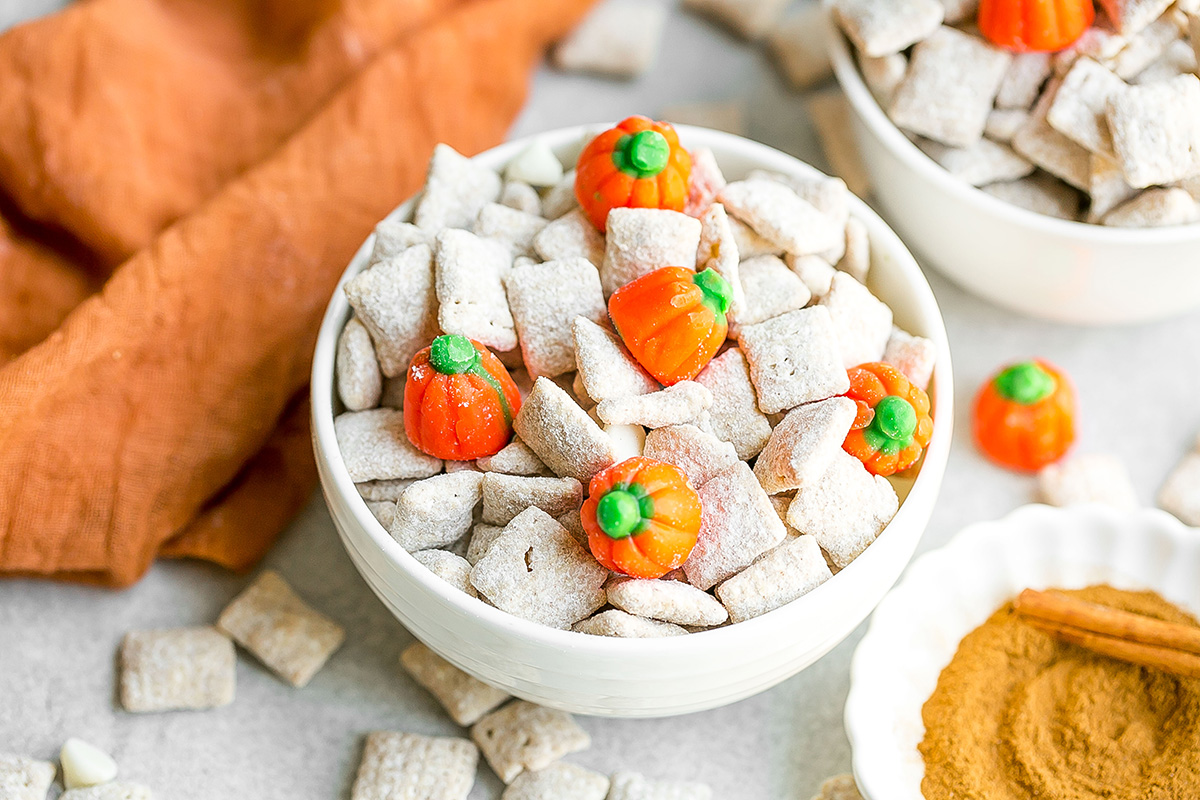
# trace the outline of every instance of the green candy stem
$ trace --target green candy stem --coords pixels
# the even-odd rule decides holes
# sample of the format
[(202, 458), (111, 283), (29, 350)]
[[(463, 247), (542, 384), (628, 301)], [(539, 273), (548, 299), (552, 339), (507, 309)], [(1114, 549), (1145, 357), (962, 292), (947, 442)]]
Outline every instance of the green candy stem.
[(432, 341), (429, 358), (431, 364), (438, 373), (449, 375), (466, 373), (481, 362), (481, 358), (471, 341), (467, 337), (457, 334), (440, 335)]
[(627, 490), (614, 488), (604, 495), (597, 505), (596, 512), (597, 522), (602, 531), (612, 539), (622, 539), (632, 535), (643, 522), (639, 500), (633, 493)]
[(728, 310), (732, 297), (732, 288), (728, 281), (710, 267), (694, 276), (693, 281), (700, 288), (704, 295), (703, 303), (719, 316), (723, 316)]
[(655, 177), (666, 168), (670, 157), (670, 145), (662, 134), (652, 130), (622, 137), (617, 143), (612, 154), (614, 164), (623, 171), (639, 179)]
[(1033, 405), (1051, 395), (1057, 389), (1057, 381), (1048, 371), (1033, 361), (1026, 361), (1011, 366), (1003, 370), (995, 379), (995, 386), (1000, 395), (1004, 398), (1022, 405)]
[(873, 448), (890, 454), (898, 452), (911, 444), (912, 438), (917, 426), (917, 414), (911, 404), (901, 396), (889, 395), (880, 400), (874, 409), (874, 416), (871, 423), (864, 431), (864, 436)]

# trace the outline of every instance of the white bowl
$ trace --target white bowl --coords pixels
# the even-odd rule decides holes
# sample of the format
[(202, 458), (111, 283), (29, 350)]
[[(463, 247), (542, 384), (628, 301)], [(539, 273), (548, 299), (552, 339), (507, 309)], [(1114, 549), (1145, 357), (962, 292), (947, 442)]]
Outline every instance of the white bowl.
[[(375, 593), (415, 636), (459, 668), (525, 699), (574, 712), (627, 717), (665, 716), (713, 708), (761, 692), (805, 668), (838, 644), (867, 616), (910, 559), (932, 511), (947, 462), (953, 417), (951, 360), (940, 312), (920, 269), (894, 233), (862, 202), (854, 199), (851, 212), (867, 225), (872, 245), (871, 288), (894, 307), (897, 325), (935, 341), (938, 359), (930, 392), (935, 405), (935, 430), (921, 470), (894, 520), (864, 554), (824, 585), (787, 606), (753, 620), (710, 631), (668, 639), (627, 640), (596, 637), (546, 627), (512, 616), (454, 589), (420, 565), (386, 533), (357, 494), (337, 448), (333, 424), (336, 403), (332, 378), (337, 338), (350, 313), (341, 285), (364, 267), (373, 243), (369, 237), (349, 266), (327, 309), (316, 348), (312, 376), (313, 436), (320, 479), (335, 525), (351, 558)], [(755, 168), (810, 175), (813, 169), (780, 152), (733, 135), (679, 125), (680, 136), (687, 147), (710, 147), (727, 175), (737, 178)], [(539, 136), (566, 162), (575, 160), (587, 127), (574, 127)], [(478, 155), (479, 162), (498, 169), (530, 142), (524, 138)], [(412, 199), (393, 212), (403, 218), (412, 209)]]
[(851, 663), (851, 687), (845, 710), (846, 730), (852, 746), (855, 777), (867, 800), (922, 800), (923, 760), (917, 748), (924, 735), (921, 710), (963, 637), (1025, 588), (1079, 588), (1103, 582), (1124, 589), (1152, 590), (1193, 613), (1200, 613), (1200, 534), (1166, 513), (1153, 509), (1125, 512), (1094, 506), (1060, 509), (1037, 505), (1022, 507), (1001, 520), (970, 525), (944, 547), (920, 557), (878, 607)]
[(886, 217), (920, 258), (968, 290), (1009, 309), (1054, 321), (1094, 325), (1144, 322), (1166, 318), (1200, 307), (1200, 224), (1158, 229), (1121, 229), (1057, 219), (1009, 204), (961, 181), (930, 159), (891, 122), (865, 85), (845, 36), (833, 30), (827, 38), (835, 73), (852, 109), (851, 125), (874, 192)]

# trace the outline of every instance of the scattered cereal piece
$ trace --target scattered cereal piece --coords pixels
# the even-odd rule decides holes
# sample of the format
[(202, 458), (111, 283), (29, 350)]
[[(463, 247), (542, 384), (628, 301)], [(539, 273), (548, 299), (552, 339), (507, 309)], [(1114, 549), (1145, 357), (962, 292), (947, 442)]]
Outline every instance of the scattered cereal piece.
[(712, 790), (706, 785), (694, 782), (674, 781), (652, 781), (637, 773), (625, 772), (617, 772), (612, 776), (610, 793), (607, 800), (712, 800)]
[[(852, 217), (846, 223), (846, 242), (845, 253), (837, 265), (837, 269), (850, 275), (862, 284), (866, 282), (870, 267), (870, 243), (869, 234), (865, 224), (859, 219)], [(827, 294), (828, 290), (821, 295)]]
[(1171, 4), (1173, 0), (1099, 0), (1101, 5), (1119, 33), (1125, 37), (1132, 37), (1162, 15)]
[(565, 755), (589, 748), (591, 739), (566, 712), (542, 707), (523, 700), (517, 700), (480, 719), (471, 730), (471, 735), (495, 773), (506, 783), (512, 783), (522, 772), (543, 770)]
[(689, 181), (689, 193), (684, 212), (699, 219), (715, 199), (720, 190), (727, 183), (711, 149), (702, 147), (691, 151), (692, 161), (692, 169)]
[(864, 81), (880, 106), (885, 108), (889, 106), (896, 90), (907, 74), (908, 64), (907, 57), (902, 53), (895, 53), (879, 57), (871, 57), (858, 53), (859, 65)]
[(954, 147), (970, 147), (982, 137), (987, 117), (1012, 58), (1010, 53), (992, 46), (982, 39), (948, 27), (942, 27), (915, 46), (907, 76), (897, 89), (888, 113), (899, 127)]
[(118, 773), (118, 766), (109, 754), (94, 745), (72, 736), (63, 745), (60, 752), (60, 761), (65, 789), (85, 788), (111, 782), (115, 779)]
[(554, 518), (580, 507), (583, 499), (583, 488), (580, 482), (573, 478), (527, 477), (492, 472), (485, 474), (482, 484), (483, 509), (482, 514), (483, 523), (505, 526), (521, 512), (530, 507), (538, 507)]
[(270, 570), (263, 570), (253, 583), (226, 606), (216, 625), (278, 675), (297, 687), (304, 687), (344, 641), (344, 630), (336, 623), (305, 604), (278, 574)]
[(665, 579), (650, 580), (640, 579), (627, 579), (612, 582), (607, 590), (608, 602), (621, 610), (638, 616), (689, 627), (713, 627), (723, 624), (729, 616), (724, 606), (707, 593), (685, 582)]
[(812, 535), (838, 568), (844, 568), (867, 548), (892, 519), (898, 508), (898, 498), (886, 478), (869, 474), (858, 459), (846, 453), (836, 453), (825, 476), (798, 491), (788, 511), (788, 522), (798, 531)]
[[(722, 189), (719, 198), (729, 213), (745, 222), (757, 233), (787, 252), (799, 255), (814, 254), (838, 245), (843, 240), (844, 232), (837, 222), (819, 211), (789, 188), (775, 181), (760, 179), (732, 182)], [(749, 254), (742, 254), (744, 260)]]
[(722, 204), (714, 202), (700, 219), (702, 226), (695, 267), (697, 272), (711, 268), (729, 283), (731, 291), (727, 319), (732, 322), (737, 319), (745, 304), (745, 296), (740, 277), (740, 256), (729, 219)]
[(528, 476), (543, 475), (549, 471), (545, 465), (529, 447), (518, 437), (514, 437), (510, 443), (494, 455), (477, 459), (476, 464), (483, 472), (496, 472), (514, 475), (524, 475)]
[(501, 204), (525, 213), (542, 217), (542, 200), (536, 189), (530, 185), (522, 182), (509, 180), (504, 183), (499, 199)]
[(338, 394), (346, 408), (351, 411), (359, 411), (373, 408), (378, 405), (382, 390), (382, 378), (370, 335), (364, 325), (355, 317), (350, 318), (339, 337), (336, 356), (335, 373)]
[(754, 457), (765, 445), (771, 434), (771, 425), (765, 414), (759, 409), (757, 397), (746, 358), (740, 349), (732, 348), (712, 360), (695, 380), (709, 389), (714, 399), (713, 404), (708, 410), (711, 432), (719, 439), (733, 444), (739, 459), (746, 460)]
[(415, 560), (434, 574), (455, 588), (472, 597), (477, 597), (478, 593), (471, 584), (469, 576), (472, 566), (464, 557), (448, 551), (439, 549), (428, 549), (412, 553)]
[(405, 432), (403, 412), (392, 409), (373, 409), (359, 412), (346, 412), (335, 417), (335, 432), (341, 454), (351, 478), (355, 483), (402, 478), (421, 478), (437, 474), (442, 469), (442, 462), (419, 451), (412, 446)]
[(501, 800), (589, 800), (606, 800), (610, 782), (607, 776), (566, 762), (558, 762), (538, 771), (526, 771), (517, 776), (502, 794)]
[(758, 40), (774, 29), (784, 8), (788, 4), (788, 0), (684, 0), (684, 7), (697, 12), (708, 15), (726, 25), (743, 37), (750, 40)]
[(938, 0), (838, 0), (833, 4), (835, 17), (857, 48), (868, 56), (879, 57), (899, 52), (934, 35), (944, 19), (945, 9)]
[(760, 256), (740, 262), (739, 273), (745, 298), (743, 309), (737, 317), (738, 324), (756, 324), (786, 312), (803, 308), (810, 300), (811, 294), (803, 282), (782, 260), (775, 256)]
[(1160, 507), (1174, 515), (1187, 524), (1196, 527), (1200, 527), (1200, 452), (1194, 452), (1185, 456), (1170, 474), (1160, 490), (1157, 500)]
[(213, 626), (183, 628), (133, 631), (126, 634), (121, 646), (120, 698), (125, 711), (146, 712), (186, 709), (207, 709), (228, 705), (234, 699), (235, 683), (235, 654), (232, 642)]
[(1112, 139), (1105, 117), (1106, 108), (1110, 99), (1119, 96), (1127, 87), (1124, 81), (1108, 69), (1090, 58), (1079, 58), (1062, 80), (1047, 111), (1046, 121), (1050, 126), (1090, 152), (1109, 154), (1113, 151)]
[(745, 104), (738, 100), (723, 101), (676, 103), (664, 107), (657, 118), (671, 121), (673, 125), (693, 125), (726, 132), (741, 136), (746, 135)]
[(540, 509), (531, 507), (516, 516), (493, 542), (472, 569), (471, 580), (476, 589), (497, 607), (517, 616), (552, 627), (567, 628), (591, 614), (605, 602), (603, 583), (609, 574), (578, 541), (559, 523)]
[(600, 428), (566, 392), (548, 378), (538, 378), (513, 422), (515, 431), (555, 474), (574, 478), (585, 484), (597, 472), (613, 463), (614, 457), (611, 441)]
[(417, 245), (359, 274), (345, 285), (345, 293), (358, 318), (371, 334), (383, 374), (392, 377), (403, 375), (407, 370), (414, 354), (424, 346), (437, 330), (437, 309), (432, 252), (428, 245)]
[(747, 463), (739, 462), (716, 475), (698, 490), (704, 511), (701, 529), (697, 542), (683, 568), (689, 582), (703, 591), (738, 573), (760, 555), (783, 540), (787, 534), (766, 495)]
[(444, 547), (458, 540), (471, 529), (475, 508), (480, 502), (485, 475), (493, 474), (470, 471), (460, 471), (431, 477), (417, 482), (404, 491), (398, 500), (392, 525), (388, 533), (408, 552)]
[(819, 795), (812, 800), (863, 800), (852, 775), (846, 774), (828, 779), (822, 784)]
[(1042, 95), (1025, 124), (1013, 137), (1012, 146), (1014, 150), (1044, 170), (1078, 188), (1086, 191), (1091, 171), (1091, 161), (1089, 152), (1050, 126), (1047, 121), (1047, 114), (1055, 99), (1059, 86), (1057, 80), (1052, 80)]
[(973, 186), (980, 186), (1001, 181), (1015, 180), (1031, 174), (1035, 168), (1033, 164), (1013, 151), (1011, 147), (983, 137), (966, 148), (948, 147), (932, 140), (920, 140), (917, 146), (953, 176)]
[(576, 207), (547, 225), (534, 240), (534, 248), (545, 261), (585, 258), (595, 266), (603, 264), (605, 248), (605, 237), (592, 225), (584, 211)]
[(473, 526), (465, 557), (473, 567), (480, 560), (494, 541), (504, 531), (504, 527), (480, 523)]
[(989, 113), (985, 129), (985, 135), (994, 141), (1009, 144), (1021, 128), (1028, 122), (1029, 112), (1022, 109), (995, 109)]
[(620, 462), (643, 454), (645, 443), (647, 436), (645, 429), (639, 425), (623, 424), (604, 424), (602, 428), (613, 444), (615, 462)]
[(370, 266), (397, 256), (409, 248), (418, 244), (432, 245), (431, 239), (426, 232), (412, 223), (389, 219), (384, 219), (374, 229), (375, 239), (373, 243)]
[(740, 460), (733, 445), (690, 424), (682, 424), (658, 428), (646, 435), (643, 456), (677, 466), (687, 476), (693, 488), (699, 488), (716, 474)]
[(819, 138), (823, 150), (832, 172), (843, 180), (853, 194), (865, 198), (870, 192), (870, 178), (853, 138), (845, 134), (852, 129), (852, 114), (848, 100), (839, 89), (813, 93), (806, 101), (806, 107)]
[(832, 76), (832, 69), (825, 44), (828, 33), (825, 21), (825, 14), (820, 2), (803, 3), (798, 10), (774, 26), (767, 39), (768, 46), (789, 83), (794, 89), (806, 89)]
[(745, 569), (717, 586), (716, 594), (729, 613), (731, 622), (737, 623), (762, 615), (785, 605), (813, 590), (832, 576), (816, 540), (811, 536), (804, 535), (788, 540), (765, 554)]
[(755, 475), (765, 491), (771, 495), (805, 486), (810, 486), (824, 476), (835, 454), (841, 452), (842, 444), (857, 415), (857, 404), (847, 397), (833, 397), (826, 400), (799, 406), (791, 410), (775, 428), (768, 443), (759, 456), (754, 467)]
[(587, 259), (577, 257), (523, 266), (512, 270), (505, 280), (509, 301), (526, 367), (532, 377), (560, 375), (576, 369), (573, 322), (578, 316), (599, 324), (607, 318), (605, 304), (598, 271)]
[(834, 276), (837, 270), (820, 256), (805, 256), (799, 257), (787, 256), (787, 262), (792, 270), (805, 284), (814, 299), (818, 299), (828, 293)]
[(437, 235), (436, 270), (436, 291), (439, 304), (438, 321), (443, 332), (463, 335), (496, 350), (510, 350), (517, 346), (517, 336), (503, 285), (503, 277), (511, 268), (512, 256), (501, 244), (463, 230), (447, 229)]
[(59, 800), (151, 800), (152, 796), (150, 789), (142, 785), (130, 782), (111, 782), (101, 785), (67, 790), (59, 796)]
[(653, 208), (615, 208), (609, 212), (604, 260), (600, 271), (601, 281), (606, 295), (639, 278), (662, 267), (677, 266), (690, 268), (694, 265), (702, 227), (700, 221), (679, 212)]
[(691, 422), (703, 411), (713, 404), (713, 396), (709, 389), (696, 381), (684, 380), (654, 393), (602, 400), (597, 407), (597, 413), (605, 423), (619, 425), (640, 425), (651, 429)]
[(498, 199), (502, 182), (496, 172), (461, 155), (448, 145), (438, 143), (433, 153), (423, 193), (415, 209), (413, 223), (433, 236), (444, 228), (469, 228), (485, 205)]
[(377, 731), (368, 734), (363, 755), (352, 790), (351, 800), (397, 800), (401, 798), (437, 798), (441, 800), (466, 800), (475, 781), (479, 751), (470, 741), (456, 737), (427, 737), (414, 734)]
[(477, 679), (447, 662), (421, 642), (414, 642), (400, 655), (400, 663), (416, 682), (432, 694), (456, 723), (462, 726), (469, 726), (510, 698), (508, 694)]
[(1075, 220), (1079, 216), (1080, 197), (1079, 193), (1064, 183), (1045, 173), (1037, 173), (1033, 176), (1016, 181), (991, 184), (981, 188), (984, 192), (1011, 204), (1037, 213), (1062, 219)]
[(667, 15), (665, 6), (645, 3), (640, 0), (611, 0), (594, 8), (577, 28), (556, 46), (553, 52), (553, 62), (559, 69), (602, 74), (622, 78), (636, 77), (650, 68), (655, 61)]
[(1143, 228), (1183, 225), (1200, 222), (1200, 204), (1188, 192), (1180, 187), (1147, 189), (1103, 217), (1103, 225), (1118, 227)]
[(1041, 501), (1054, 506), (1067, 506), (1084, 503), (1098, 503), (1129, 510), (1136, 509), (1139, 505), (1128, 471), (1124, 463), (1117, 456), (1106, 454), (1089, 454), (1074, 456), (1045, 467), (1038, 473), (1038, 490)]
[(578, 318), (572, 322), (572, 331), (579, 374), (589, 397), (598, 402), (608, 399), (632, 396), (658, 391), (660, 385), (632, 357), (625, 346), (616, 335), (606, 328), (586, 318)]
[(9, 753), (0, 753), (0, 795), (8, 800), (44, 800), (56, 775), (56, 767), (51, 763)]
[(557, 220), (568, 212), (578, 207), (578, 202), (574, 192), (576, 172), (574, 168), (565, 173), (562, 180), (547, 190), (542, 197), (542, 204), (543, 216), (549, 220)]
[(506, 165), (504, 176), (507, 181), (519, 181), (535, 187), (552, 187), (563, 179), (564, 173), (561, 161), (542, 139), (535, 139)]
[(366, 505), (376, 519), (385, 530), (389, 530), (394, 519), (396, 505), (395, 501), (367, 501)]
[(498, 203), (490, 203), (481, 210), (472, 230), (478, 236), (503, 242), (514, 256), (530, 256), (534, 254), (533, 244), (535, 237), (549, 224), (542, 217), (520, 211)]
[(883, 361), (895, 367), (916, 386), (924, 391), (928, 389), (936, 358), (936, 346), (928, 339), (918, 336), (913, 336), (898, 328), (893, 328), (882, 358)]
[(1107, 110), (1107, 121), (1112, 134), (1114, 149), (1128, 184), (1136, 188), (1169, 183), (1200, 173), (1200, 78), (1194, 75), (1184, 75), (1161, 83), (1130, 87), (1117, 96), (1110, 98)]
[(416, 479), (404, 479), (376, 480), (356, 483), (356, 488), (363, 500), (376, 502), (389, 501), (394, 504), (400, 496)]
[(681, 635), (685, 635), (689, 632), (680, 626), (669, 623), (636, 616), (622, 610), (610, 609), (581, 621), (571, 628), (576, 632), (590, 635), (623, 638), (657, 638)]
[(821, 298), (820, 305), (828, 310), (836, 335), (844, 366), (848, 368), (864, 363), (881, 360), (892, 329), (892, 313), (890, 308), (871, 293), (865, 286), (848, 274), (840, 272), (833, 277), (830, 291)]
[(997, 109), (1021, 110), (1026, 111), (1032, 107), (1036, 101), (1043, 85), (1052, 73), (1051, 54), (1042, 52), (1029, 52), (1014, 55), (1001, 83), (996, 98), (995, 105)]

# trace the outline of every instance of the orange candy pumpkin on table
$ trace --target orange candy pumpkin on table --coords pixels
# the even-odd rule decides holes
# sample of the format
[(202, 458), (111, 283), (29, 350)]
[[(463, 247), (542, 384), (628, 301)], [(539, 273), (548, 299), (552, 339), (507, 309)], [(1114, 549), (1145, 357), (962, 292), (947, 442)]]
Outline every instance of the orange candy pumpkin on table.
[(900, 371), (888, 364), (872, 362), (860, 365), (848, 371), (851, 387), (846, 396), (855, 401), (858, 408), (857, 416), (843, 444), (843, 449), (860, 460), (870, 473), (886, 477), (909, 468), (918, 460), (931, 438), (933, 430), (929, 398), (925, 391), (914, 385)]
[(1039, 359), (1017, 363), (1007, 367), (988, 380), (979, 391), (974, 403), (973, 422), (975, 439), (983, 452), (998, 464), (1019, 471), (1036, 471), (1062, 458), (1073, 444), (1075, 437), (1076, 396), (1073, 387), (1065, 374), (1045, 361)]
[(1093, 0), (980, 0), (977, 20), (980, 31), (984, 37), (997, 46), (1016, 52), (1055, 52), (1066, 48), (1075, 42), (1093, 23), (1095, 15)]
[(503, 364), (486, 347), (464, 336), (448, 334), (436, 337), (432, 343), (414, 356), (407, 374), (404, 404), (405, 430), (412, 444), (426, 454), (445, 460), (470, 460), (495, 454), (510, 442), (513, 434), (512, 421), (522, 404), (519, 391)]

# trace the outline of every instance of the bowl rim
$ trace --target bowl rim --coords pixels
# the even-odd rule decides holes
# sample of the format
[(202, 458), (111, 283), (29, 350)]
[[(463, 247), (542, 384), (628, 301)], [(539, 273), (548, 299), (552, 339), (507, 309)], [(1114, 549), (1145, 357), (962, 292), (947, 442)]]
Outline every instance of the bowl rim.
[[(369, 256), (375, 237), (371, 232), (349, 262), (325, 310), (314, 353), (310, 386), (313, 443), (318, 463), (325, 457), (330, 468), (322, 483), (324, 490), (350, 500), (345, 506), (378, 550), (408, 577), (476, 622), (543, 647), (605, 657), (702, 656), (713, 647), (746, 647), (768, 629), (793, 616), (800, 622), (810, 606), (818, 608), (824, 584), (784, 606), (749, 620), (682, 636), (655, 638), (629, 638), (593, 636), (546, 626), (505, 612), (456, 589), (424, 568), (382, 528), (354, 487), (336, 444), (333, 421), (334, 361), (338, 339), (350, 310), (342, 288)], [(949, 456), (954, 416), (953, 372), (944, 318), (926, 278), (914, 257), (891, 228), (864, 201), (850, 194), (851, 215), (866, 223), (872, 243), (880, 243), (915, 292), (914, 317), (921, 320), (938, 351), (933, 376), (935, 391), (934, 435), (916, 479), (894, 518), (879, 535), (916, 513), (920, 498), (931, 493), (930, 507), (936, 499)], [(756, 163), (756, 168), (795, 174), (818, 172), (815, 167), (767, 145), (732, 134), (690, 125), (675, 125), (681, 139), (694, 141), (693, 147), (720, 148)], [(583, 141), (584, 136), (616, 123), (606, 121), (558, 128), (512, 140), (473, 156), (492, 167), (504, 163), (537, 139), (559, 152)], [(856, 574), (867, 569), (866, 562), (882, 557), (880, 548), (871, 547), (826, 583), (845, 572)], [(387, 216), (404, 211), (419, 197), (419, 190)]]
[(908, 167), (959, 201), (975, 205), (982, 211), (1011, 223), (1090, 245), (1152, 246), (1158, 244), (1200, 243), (1200, 222), (1184, 225), (1154, 228), (1123, 228), (1058, 218), (1032, 211), (992, 196), (978, 188), (954, 177), (919, 149), (888, 117), (865, 84), (845, 35), (830, 13), (835, 0), (822, 0), (826, 10), (827, 48), (837, 81), (857, 114), (891, 153)]

